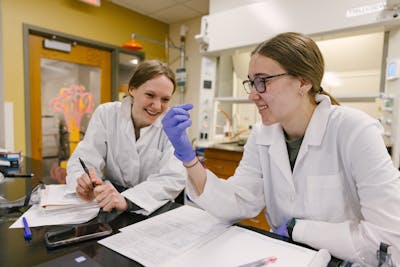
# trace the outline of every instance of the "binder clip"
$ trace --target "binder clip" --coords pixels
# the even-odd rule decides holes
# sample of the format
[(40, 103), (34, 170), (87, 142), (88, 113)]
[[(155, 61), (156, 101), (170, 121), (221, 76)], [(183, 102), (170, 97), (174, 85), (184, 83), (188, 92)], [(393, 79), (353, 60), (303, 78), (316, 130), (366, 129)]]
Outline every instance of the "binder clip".
[(381, 241), (379, 250), (377, 251), (378, 267), (395, 267), (394, 263), (392, 262), (391, 255), (389, 251), (389, 245), (385, 243), (382, 242)]

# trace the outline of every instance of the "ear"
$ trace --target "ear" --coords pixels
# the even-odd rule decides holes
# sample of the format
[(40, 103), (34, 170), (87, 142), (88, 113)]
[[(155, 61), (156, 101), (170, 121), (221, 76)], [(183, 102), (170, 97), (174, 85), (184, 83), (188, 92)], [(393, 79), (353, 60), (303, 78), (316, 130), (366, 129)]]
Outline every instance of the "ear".
[(129, 87), (128, 90), (129, 95), (133, 97), (134, 97), (135, 91), (136, 91), (135, 88), (131, 87)]
[(300, 84), (299, 93), (302, 94), (308, 94), (308, 92), (312, 89), (312, 85), (311, 82), (303, 78), (300, 78)]

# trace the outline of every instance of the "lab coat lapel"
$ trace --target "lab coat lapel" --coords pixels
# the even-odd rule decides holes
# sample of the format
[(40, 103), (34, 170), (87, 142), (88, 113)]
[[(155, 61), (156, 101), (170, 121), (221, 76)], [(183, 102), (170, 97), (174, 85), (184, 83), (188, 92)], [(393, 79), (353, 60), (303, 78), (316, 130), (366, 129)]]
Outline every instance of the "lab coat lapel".
[(137, 149), (134, 129), (131, 117), (131, 107), (132, 103), (128, 96), (122, 100), (122, 106), (121, 108), (119, 130), (121, 134), (121, 141), (119, 149), (117, 153), (118, 163), (120, 171), (122, 175), (124, 181), (124, 185), (129, 186), (133, 186), (129, 182), (132, 177), (139, 177), (140, 170), (140, 166), (139, 155)]
[(297, 156), (296, 161), (293, 172), (295, 172), (302, 160), (305, 156), (309, 150), (309, 146), (317, 146), (321, 145), (323, 137), (325, 133), (329, 117), (331, 104), (329, 99), (324, 98), (327, 96), (319, 96), (316, 101), (321, 100), (317, 106), (314, 111), (308, 126), (306, 130), (304, 138)]
[(259, 135), (261, 137), (257, 140), (257, 144), (262, 145), (269, 145), (269, 156), (272, 162), (276, 165), (283, 175), (287, 181), (294, 189), (294, 185), (292, 177), (292, 173), (289, 161), (289, 159), (283, 131), (282, 127), (278, 123), (270, 126), (262, 126), (263, 133)]

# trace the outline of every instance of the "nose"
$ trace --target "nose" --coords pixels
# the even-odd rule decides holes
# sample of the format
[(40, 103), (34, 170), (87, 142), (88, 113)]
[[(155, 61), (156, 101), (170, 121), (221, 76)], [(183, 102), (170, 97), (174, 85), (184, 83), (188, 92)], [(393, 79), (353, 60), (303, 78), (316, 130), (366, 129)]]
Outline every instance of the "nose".
[(260, 95), (259, 94), (256, 90), (252, 89), (248, 95), (248, 99), (252, 101), (256, 101), (256, 100), (260, 99)]
[(157, 110), (158, 111), (160, 111), (162, 107), (162, 103), (160, 99), (155, 99), (152, 104), (153, 108)]

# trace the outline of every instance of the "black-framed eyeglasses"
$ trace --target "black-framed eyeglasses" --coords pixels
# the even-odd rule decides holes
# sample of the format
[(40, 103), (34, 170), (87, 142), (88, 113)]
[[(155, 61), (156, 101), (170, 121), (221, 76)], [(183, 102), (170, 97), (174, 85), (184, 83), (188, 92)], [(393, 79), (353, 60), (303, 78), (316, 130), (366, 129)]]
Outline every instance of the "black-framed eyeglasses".
[(253, 79), (255, 80), (247, 80), (243, 81), (243, 86), (245, 90), (249, 95), (250, 93), (252, 88), (255, 88), (257, 92), (262, 93), (264, 93), (266, 90), (266, 83), (273, 79), (274, 78), (286, 75), (289, 75), (289, 73), (283, 73), (279, 74), (261, 77), (258, 76)]

